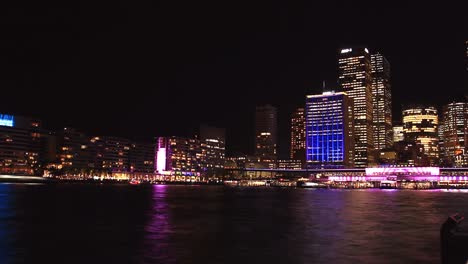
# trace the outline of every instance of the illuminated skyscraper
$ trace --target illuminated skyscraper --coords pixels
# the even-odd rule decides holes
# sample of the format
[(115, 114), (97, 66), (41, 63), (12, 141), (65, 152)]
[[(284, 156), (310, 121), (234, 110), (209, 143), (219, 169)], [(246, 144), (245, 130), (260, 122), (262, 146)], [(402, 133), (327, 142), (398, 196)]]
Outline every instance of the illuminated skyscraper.
[(379, 150), (389, 148), (393, 146), (392, 133), (392, 122), (391, 95), (390, 72), (390, 65), (386, 58), (380, 53), (371, 54), (372, 78), (373, 124), (373, 133), (374, 149)]
[(438, 142), (438, 118), (437, 109), (433, 107), (414, 107), (403, 110), (403, 123), (405, 138), (406, 141), (415, 143), (423, 146), (424, 150), (424, 154), (429, 159), (430, 165), (436, 165), (438, 162), (439, 153)]
[(443, 107), (443, 112), (444, 128), (443, 132), (444, 150), (444, 158), (446, 158), (447, 164), (453, 166), (468, 166), (467, 153), (468, 127), (468, 103), (464, 102), (452, 102)]
[(277, 156), (277, 109), (270, 105), (256, 107), (255, 122), (255, 155), (263, 161), (271, 160), (272, 161), (276, 160)]
[(345, 93), (341, 92), (336, 93), (332, 92), (326, 92), (320, 95), (308, 95), (306, 99), (306, 160), (308, 168), (325, 167), (332, 168), (349, 167), (353, 166), (354, 145), (353, 128), (353, 120), (352, 101)]
[(373, 154), (374, 147), (373, 140), (373, 118), (372, 85), (371, 62), (369, 51), (365, 48), (349, 48), (341, 50), (339, 57), (339, 83), (344, 92), (348, 94), (349, 98), (353, 100), (354, 130), (355, 141), (354, 166), (359, 167), (365, 167), (369, 164), (374, 163)]
[(290, 158), (294, 160), (301, 160), (304, 164), (305, 160), (305, 115), (304, 108), (299, 108), (292, 114), (291, 121), (291, 149)]

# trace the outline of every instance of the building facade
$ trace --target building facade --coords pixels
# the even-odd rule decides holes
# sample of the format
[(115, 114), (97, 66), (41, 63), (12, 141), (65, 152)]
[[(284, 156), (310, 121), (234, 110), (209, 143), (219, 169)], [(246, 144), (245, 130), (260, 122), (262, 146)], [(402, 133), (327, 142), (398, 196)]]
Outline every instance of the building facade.
[(40, 174), (40, 162), (39, 164), (41, 148), (41, 126), (39, 121), (31, 118), (4, 114), (0, 114), (0, 173), (7, 174), (33, 175)]
[(137, 173), (154, 173), (154, 163), (155, 149), (154, 144), (145, 142), (146, 143), (140, 142), (132, 142), (130, 146), (128, 157), (129, 157), (129, 171)]
[(403, 125), (396, 125), (394, 126), (393, 127), (393, 143), (400, 142), (404, 141), (404, 132)]
[(424, 149), (424, 154), (429, 160), (430, 165), (437, 165), (439, 156), (438, 137), (438, 110), (434, 107), (412, 107), (404, 110), (402, 114), (403, 118), (403, 125), (405, 140), (418, 145), (422, 145)]
[(224, 175), (224, 168), (226, 160), (225, 155), (225, 129), (221, 128), (213, 127), (204, 125), (200, 127), (200, 138), (202, 154), (203, 171), (206, 176), (219, 176)]
[(443, 135), (443, 155), (447, 166), (452, 166), (462, 167), (468, 165), (467, 145), (466, 143), (468, 139), (468, 103), (464, 102), (453, 102), (444, 106), (443, 111), (443, 120), (444, 124)]
[(355, 142), (354, 167), (364, 167), (374, 163), (373, 122), (372, 82), (371, 59), (368, 48), (345, 48), (340, 51), (338, 65), (339, 63), (339, 83), (344, 92), (349, 96), (353, 103), (354, 129)]
[(375, 151), (389, 148), (393, 146), (392, 129), (392, 102), (390, 76), (390, 64), (384, 56), (379, 53), (371, 54), (372, 82), (373, 122), (373, 138)]
[(130, 172), (129, 154), (131, 146), (130, 140), (122, 138), (116, 137), (95, 137), (90, 140), (93, 149), (94, 165), (94, 169), (103, 171), (111, 173), (120, 172)]
[(290, 155), (291, 160), (300, 160), (305, 165), (305, 108), (299, 108), (292, 114), (291, 121), (291, 134)]
[(256, 107), (255, 120), (255, 155), (261, 159), (267, 161), (271, 161), (276, 164), (277, 154), (277, 109), (270, 105)]
[(308, 168), (326, 167), (327, 168), (353, 167), (354, 143), (353, 118), (353, 105), (351, 100), (345, 93), (341, 92), (336, 93), (332, 92), (327, 92), (320, 95), (308, 95), (306, 101), (306, 160)]
[(175, 175), (199, 175), (203, 172), (202, 157), (202, 151), (200, 141), (199, 139), (195, 139), (178, 137), (158, 137), (156, 142), (156, 157), (155, 155), (156, 172), (160, 174)]

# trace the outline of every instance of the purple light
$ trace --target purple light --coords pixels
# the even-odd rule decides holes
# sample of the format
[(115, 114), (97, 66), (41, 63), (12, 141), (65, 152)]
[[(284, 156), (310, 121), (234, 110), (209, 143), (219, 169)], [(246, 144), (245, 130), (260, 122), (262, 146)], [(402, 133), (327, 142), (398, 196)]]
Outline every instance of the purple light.
[(166, 148), (159, 148), (157, 152), (157, 172), (161, 173), (166, 170)]

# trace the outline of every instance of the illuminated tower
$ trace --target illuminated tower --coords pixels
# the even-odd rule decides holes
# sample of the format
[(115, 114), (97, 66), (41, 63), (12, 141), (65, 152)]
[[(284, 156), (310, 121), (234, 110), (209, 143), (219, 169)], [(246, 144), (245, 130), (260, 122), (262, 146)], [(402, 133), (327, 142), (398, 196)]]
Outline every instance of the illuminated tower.
[(349, 48), (341, 50), (339, 57), (339, 84), (343, 90), (353, 102), (354, 130), (355, 142), (354, 167), (365, 167), (369, 164), (374, 163), (373, 152), (374, 148), (373, 139), (373, 116), (372, 87), (371, 62), (371, 58), (367, 48)]
[(271, 161), (276, 160), (277, 156), (277, 109), (270, 105), (256, 107), (255, 122), (255, 155), (262, 160), (269, 160)]
[(452, 102), (443, 107), (444, 128), (443, 132), (444, 148), (444, 158), (446, 158), (449, 165), (459, 167), (468, 165), (467, 156), (467, 145), (466, 143), (468, 139), (468, 103), (464, 102)]
[(308, 168), (314, 168), (321, 167), (332, 168), (353, 167), (353, 158), (354, 152), (353, 121), (352, 100), (343, 92), (324, 92), (323, 94), (317, 95), (308, 95), (306, 99), (306, 160)]
[(390, 65), (386, 58), (380, 53), (371, 54), (372, 78), (373, 124), (373, 135), (374, 147), (376, 150), (380, 150), (392, 147), (393, 143), (392, 136), (392, 120), (391, 97), (390, 70)]
[(299, 108), (292, 114), (291, 121), (291, 149), (290, 158), (296, 160), (301, 160), (304, 164), (305, 158), (305, 117), (304, 108)]
[(438, 118), (437, 109), (433, 107), (411, 107), (402, 111), (405, 140), (422, 146), (424, 150), (424, 155), (428, 158), (430, 165), (436, 165), (438, 162), (439, 153), (438, 142)]

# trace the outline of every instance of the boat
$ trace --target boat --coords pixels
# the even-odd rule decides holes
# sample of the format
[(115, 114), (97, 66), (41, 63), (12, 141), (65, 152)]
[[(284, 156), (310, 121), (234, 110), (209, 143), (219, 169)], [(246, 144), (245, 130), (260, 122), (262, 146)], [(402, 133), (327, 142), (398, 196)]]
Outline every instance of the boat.
[(141, 182), (139, 180), (133, 179), (129, 181), (129, 184), (134, 185), (139, 185)]
[(328, 186), (326, 184), (314, 182), (308, 181), (298, 181), (297, 183), (297, 187), (304, 188), (328, 188)]

